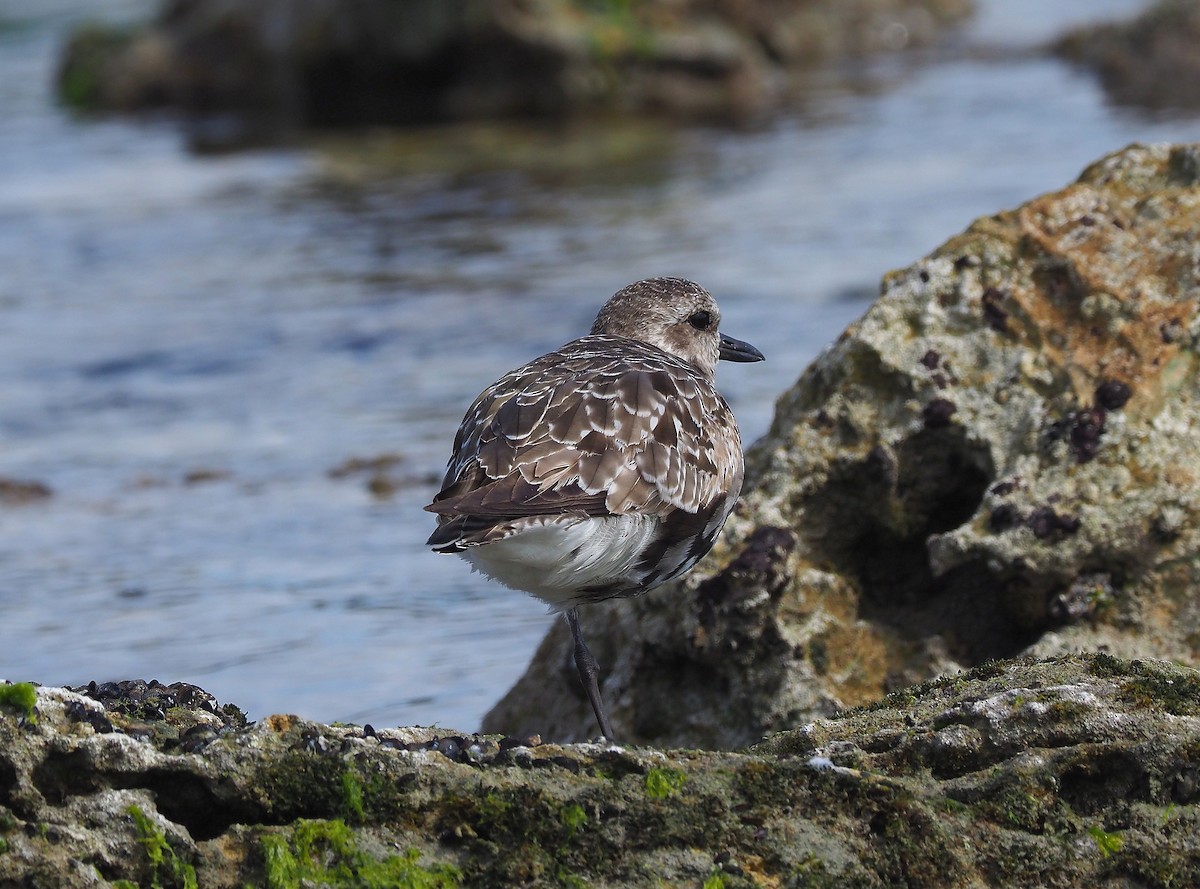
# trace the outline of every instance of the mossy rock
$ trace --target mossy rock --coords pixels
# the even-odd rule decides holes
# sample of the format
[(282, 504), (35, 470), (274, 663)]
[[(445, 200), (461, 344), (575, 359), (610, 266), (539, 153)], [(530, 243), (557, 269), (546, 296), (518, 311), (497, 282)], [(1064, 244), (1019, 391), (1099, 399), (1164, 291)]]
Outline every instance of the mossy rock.
[(870, 887), (904, 885), (972, 889), (980, 885), (1043, 886), (1049, 872), (1061, 888), (1100, 884), (1195, 885), (1200, 879), (1200, 729), (1196, 672), (1169, 663), (1080, 655), (994, 662), (897, 693), (878, 703), (776, 734), (744, 752), (651, 749), (600, 744), (555, 745), (423, 729), (372, 731), (275, 716), (253, 726), (228, 726), (198, 751), (184, 751), (158, 733), (96, 732), (98, 702), (64, 689), (37, 688), (38, 723), (0, 707), (0, 884), (76, 885), (98, 876), (112, 885), (179, 887), (306, 886), (575, 886)]

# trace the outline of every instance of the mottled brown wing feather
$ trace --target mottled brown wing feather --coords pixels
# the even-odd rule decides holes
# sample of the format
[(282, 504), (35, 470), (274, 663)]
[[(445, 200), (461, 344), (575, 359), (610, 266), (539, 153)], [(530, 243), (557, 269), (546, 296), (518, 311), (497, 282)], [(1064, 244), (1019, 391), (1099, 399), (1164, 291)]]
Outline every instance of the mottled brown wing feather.
[(425, 508), (439, 515), (470, 515), (482, 517), (512, 518), (522, 516), (547, 515), (569, 512), (579, 512), (590, 515), (604, 515), (604, 494), (587, 495), (577, 487), (571, 486), (555, 489), (541, 489), (525, 481), (518, 473), (500, 479), (487, 481), (479, 486), (452, 497), (439, 499)]
[(465, 516), (501, 524), (519, 517), (571, 513), (590, 516), (637, 513), (665, 516), (677, 509), (695, 514), (740, 488), (742, 472), (740, 441), (731, 413), (716, 389), (688, 364), (651, 345), (636, 340), (598, 335), (579, 339), (506, 375), (476, 400), (465, 416), (441, 491), (427, 509), (439, 515), (438, 542), (454, 533), (448, 525)]

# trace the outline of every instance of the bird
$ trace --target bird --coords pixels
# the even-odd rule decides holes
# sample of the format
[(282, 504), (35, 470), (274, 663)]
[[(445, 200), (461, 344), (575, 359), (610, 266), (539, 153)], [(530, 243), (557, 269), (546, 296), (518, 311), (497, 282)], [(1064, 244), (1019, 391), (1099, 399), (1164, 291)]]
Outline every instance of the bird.
[(756, 362), (765, 358), (756, 347), (719, 332), (720, 312), (712, 295), (697, 283), (677, 277), (656, 277), (629, 284), (604, 302), (588, 334), (503, 375), (471, 403), (457, 432), (441, 489), (425, 509), (436, 515), (437, 527), (426, 543), (436, 552), (461, 555), (479, 572), (508, 587), (531, 594), (565, 615), (571, 631), (575, 666), (604, 738), (616, 740), (599, 688), (599, 666), (583, 638), (578, 607), (612, 598), (638, 596), (686, 572), (709, 550), (737, 501), (745, 473), (739, 428), (730, 407), (713, 385), (717, 361)]

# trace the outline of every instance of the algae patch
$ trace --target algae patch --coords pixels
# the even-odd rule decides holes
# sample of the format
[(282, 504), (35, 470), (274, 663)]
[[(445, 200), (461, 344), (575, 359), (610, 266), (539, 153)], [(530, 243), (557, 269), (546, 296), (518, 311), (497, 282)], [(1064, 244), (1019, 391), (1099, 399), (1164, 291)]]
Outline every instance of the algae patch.
[(1103, 858), (1107, 858), (1111, 855), (1120, 851), (1124, 845), (1124, 840), (1119, 832), (1106, 832), (1102, 828), (1093, 826), (1088, 829), (1088, 833), (1094, 840)]
[[(183, 889), (198, 889), (198, 882), (194, 867), (180, 858), (171, 846), (162, 831), (158, 829), (138, 806), (132, 805), (126, 811), (134, 821), (139, 841), (145, 850), (151, 866), (152, 876), (151, 885), (152, 889), (162, 889), (166, 885), (183, 887)], [(165, 876), (167, 883), (163, 882)]]
[(37, 695), (35, 686), (27, 681), (13, 684), (0, 685), (0, 705), (5, 705), (21, 711), (26, 719), (32, 722), (36, 721), (36, 707)]
[(1142, 661), (1132, 661), (1129, 669), (1133, 675), (1124, 682), (1123, 691), (1125, 697), (1141, 706), (1159, 706), (1175, 716), (1200, 716), (1200, 673), (1173, 665), (1158, 664)]
[(685, 773), (676, 769), (664, 768), (652, 768), (647, 774), (645, 780), (645, 787), (647, 795), (655, 799), (665, 799), (678, 793), (685, 783), (687, 778)]
[(436, 864), (426, 867), (418, 864), (419, 852), (413, 849), (377, 861), (359, 849), (354, 833), (342, 820), (314, 820), (300, 819), (294, 825), (290, 838), (280, 833), (265, 835), (261, 841), (268, 889), (295, 889), (313, 883), (332, 886), (362, 887), (366, 889), (448, 889), (461, 885), (462, 873), (452, 865)]
[(344, 795), (344, 803), (349, 819), (361, 824), (365, 818), (363, 784), (358, 775), (352, 771), (345, 771), (342, 776), (342, 784)]
[(570, 839), (586, 824), (588, 819), (585, 810), (577, 804), (571, 804), (564, 808), (560, 814), (561, 820), (568, 830), (568, 835)]

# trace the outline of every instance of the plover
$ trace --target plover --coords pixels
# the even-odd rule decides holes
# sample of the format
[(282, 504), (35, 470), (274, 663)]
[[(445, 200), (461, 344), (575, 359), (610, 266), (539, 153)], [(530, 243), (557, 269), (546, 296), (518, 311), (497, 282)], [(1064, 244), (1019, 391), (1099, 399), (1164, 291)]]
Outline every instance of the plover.
[(599, 312), (589, 334), (506, 374), (474, 400), (458, 430), (442, 489), (426, 509), (436, 514), (438, 526), (427, 543), (437, 551), (462, 555), (479, 571), (509, 587), (530, 593), (566, 616), (573, 636), (575, 664), (604, 736), (615, 737), (598, 686), (598, 666), (583, 638), (577, 606), (616, 597), (637, 596), (687, 571), (709, 550), (738, 498), (745, 470), (739, 431), (730, 408), (712, 383), (718, 359), (750, 363), (764, 358), (755, 347), (718, 332), (719, 310), (711, 295), (699, 285), (679, 278), (654, 278), (630, 284), (611, 297)]

